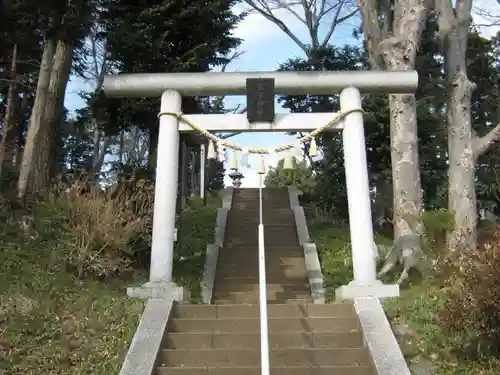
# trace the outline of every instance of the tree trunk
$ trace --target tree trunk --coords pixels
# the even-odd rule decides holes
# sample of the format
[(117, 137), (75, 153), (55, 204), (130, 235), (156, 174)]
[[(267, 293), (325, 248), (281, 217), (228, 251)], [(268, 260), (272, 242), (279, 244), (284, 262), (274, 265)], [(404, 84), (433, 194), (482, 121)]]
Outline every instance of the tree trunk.
[[(415, 95), (411, 94), (389, 94), (391, 156), (393, 187), (393, 215), (394, 239), (406, 234), (415, 232), (422, 210), (422, 196), (418, 148), (417, 119), (416, 109), (417, 105)], [(427, 12), (423, 9), (408, 8), (396, 15), (395, 22), (398, 26), (399, 35), (385, 39), (380, 45), (382, 55), (386, 69), (390, 71), (406, 71), (414, 69), (417, 50), (421, 34), (425, 26), (425, 16)]]
[(16, 108), (19, 100), (18, 93), (18, 80), (21, 77), (17, 75), (17, 44), (14, 44), (12, 52), (12, 59), (9, 77), (10, 79), (8, 92), (6, 100), (6, 109), (3, 124), (3, 136), (0, 142), (0, 184), (3, 180), (3, 178), (5, 167), (12, 166), (12, 162), (15, 154), (15, 130), (17, 121), (16, 120)]
[(105, 137), (102, 142), (102, 147), (99, 143), (99, 147), (97, 150), (98, 154), (98, 158), (96, 158), (93, 162), (92, 169), (92, 173), (95, 178), (96, 182), (98, 181), (102, 168), (104, 161), (104, 159), (110, 144), (111, 144), (111, 138), (109, 137)]
[(31, 115), (29, 128), (22, 158), (18, 183), (18, 198), (24, 200), (28, 190), (38, 152), (38, 141), (41, 130), (42, 122), (46, 106), (55, 50), (55, 44), (53, 40), (47, 39), (44, 47), (37, 86), (36, 95)]
[[(374, 0), (357, 0), (362, 15), (365, 40), (369, 54), (369, 61), (372, 69), (384, 69), (388, 71), (406, 71), (415, 69), (415, 62), (422, 32), (425, 26), (428, 8), (424, 0), (417, 1), (411, 0), (399, 0), (393, 3), (386, 1), (381, 4)], [(391, 156), (392, 161), (394, 233), (395, 239), (409, 232), (416, 232), (416, 224), (420, 218), (422, 207), (422, 197), (418, 151), (416, 100), (414, 95), (389, 95), (390, 118)]]
[(477, 221), (475, 180), (476, 154), (473, 147), (474, 141), (472, 133), (471, 104), (471, 99), (475, 86), (467, 77), (466, 68), (466, 51), (463, 47), (467, 45), (468, 25), (463, 27), (459, 27), (449, 34), (446, 45), (445, 62), (449, 97), (447, 111), (448, 129), (449, 178), (448, 195), (449, 209), (454, 213), (455, 223), (455, 228), (448, 237), (448, 249), (452, 251), (459, 250), (475, 250), (477, 242), (476, 229)]
[(395, 238), (414, 232), (422, 210), (422, 194), (421, 189), (417, 134), (416, 100), (414, 95), (398, 95), (390, 94), (389, 101), (391, 120), (391, 155), (393, 186), (393, 216), (394, 234)]
[(373, 207), (374, 225), (380, 229), (387, 228), (387, 220), (392, 220), (393, 216), (392, 210), (393, 206), (392, 202), (394, 199), (392, 178), (391, 175), (391, 171), (385, 171), (383, 172), (377, 172), (373, 177), (373, 185), (375, 189)]
[(93, 129), (93, 136), (94, 134), (93, 143), (93, 155), (90, 162), (91, 166), (90, 170), (91, 169), (96, 165), (100, 157), (100, 152), (101, 146), (100, 148), (101, 138), (101, 132), (97, 124), (96, 118), (92, 118), (91, 123), (91, 125)]
[(154, 172), (156, 168), (157, 151), (158, 145), (159, 130), (159, 126), (151, 126), (150, 128), (149, 126), (149, 131), (148, 164), (148, 170), (152, 172)]
[[(23, 124), (19, 118), (15, 131), (15, 137), (16, 141), (15, 148), (15, 166), (17, 171), (19, 172), (21, 167), (22, 158), (25, 140), (24, 135), (24, 128)], [(29, 103), (29, 98), (27, 92), (25, 91), (22, 98), (20, 105), (20, 114), (28, 113)], [(29, 129), (29, 125), (27, 128)]]
[(65, 92), (71, 69), (73, 52), (73, 44), (66, 41), (58, 40), (54, 60), (53, 68), (51, 74), (45, 112), (43, 117), (42, 128), (40, 135), (39, 154), (35, 166), (33, 176), (33, 192), (45, 192), (49, 187), (56, 168), (55, 164), (56, 160), (58, 139), (63, 119)]
[(118, 158), (118, 162), (121, 169), (122, 164), (123, 164), (124, 146), (124, 129), (120, 130), (119, 139), (119, 147)]

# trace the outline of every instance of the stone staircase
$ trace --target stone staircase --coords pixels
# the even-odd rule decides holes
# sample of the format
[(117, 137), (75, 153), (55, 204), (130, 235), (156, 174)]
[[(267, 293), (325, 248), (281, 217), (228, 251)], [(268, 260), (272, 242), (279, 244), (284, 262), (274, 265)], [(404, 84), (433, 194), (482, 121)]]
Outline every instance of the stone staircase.
[[(260, 375), (260, 337), (257, 230), (258, 220), (258, 189), (236, 189), (234, 194), (232, 207), (227, 220), (225, 242), (218, 256), (212, 305), (174, 304), (157, 362), (156, 375)], [(348, 303), (323, 305), (312, 303), (303, 251), (298, 243), (293, 212), (289, 208), (288, 194), (285, 189), (263, 189), (263, 218), (265, 230), (266, 269), (268, 300), (270, 363), (272, 375), (375, 375), (376, 371), (369, 351), (365, 346), (360, 322), (352, 304)]]

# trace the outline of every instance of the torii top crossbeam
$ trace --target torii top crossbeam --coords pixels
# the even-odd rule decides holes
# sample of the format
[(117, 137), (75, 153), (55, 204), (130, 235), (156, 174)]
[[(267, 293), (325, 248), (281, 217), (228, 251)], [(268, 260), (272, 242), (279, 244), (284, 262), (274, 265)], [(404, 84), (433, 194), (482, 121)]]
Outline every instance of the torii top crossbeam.
[(246, 95), (246, 78), (273, 78), (275, 82), (275, 93), (295, 95), (305, 94), (316, 95), (328, 95), (338, 92), (347, 87), (356, 87), (363, 93), (383, 93), (406, 94), (414, 93), (418, 85), (418, 75), (416, 71), (320, 71), (313, 71), (299, 72), (222, 72), (186, 73), (144, 73), (109, 75), (105, 76), (103, 86), (104, 92), (110, 97), (158, 97), (167, 89), (175, 90), (184, 96)]

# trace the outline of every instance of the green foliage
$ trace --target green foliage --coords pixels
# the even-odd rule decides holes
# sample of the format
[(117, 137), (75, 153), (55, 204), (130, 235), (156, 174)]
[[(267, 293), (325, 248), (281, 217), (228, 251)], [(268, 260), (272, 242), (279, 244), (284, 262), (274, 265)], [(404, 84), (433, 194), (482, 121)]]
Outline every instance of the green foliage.
[(196, 300), (200, 297), (200, 283), (204, 267), (206, 248), (207, 245), (213, 242), (217, 208), (220, 207), (220, 199), (216, 196), (211, 196), (207, 198), (207, 204), (205, 207), (200, 199), (192, 199), (188, 201), (188, 208), (181, 214), (181, 233), (175, 245), (175, 251), (173, 275), (176, 282), (189, 288), (192, 294), (192, 298)]
[(207, 190), (210, 192), (214, 192), (222, 190), (224, 187), (224, 179), (226, 171), (224, 167), (224, 163), (218, 160), (208, 159), (207, 162)]
[(333, 226), (331, 221), (315, 220), (309, 225), (309, 230), (312, 240), (316, 244), (325, 280), (325, 286), (327, 294), (327, 298), (331, 300), (334, 296), (335, 289), (350, 282), (353, 276), (352, 269), (352, 257), (349, 234), (342, 226)]
[(299, 195), (310, 194), (315, 186), (315, 180), (311, 168), (307, 166), (306, 161), (298, 162), (293, 158), (294, 169), (284, 169), (284, 159), (280, 160), (275, 168), (270, 168), (265, 178), (264, 183), (266, 187), (277, 188), (284, 188), (288, 186), (295, 186)]
[[(116, 65), (118, 70), (125, 73), (188, 72), (205, 72), (216, 66), (226, 63), (228, 54), (241, 42), (231, 34), (241, 18), (232, 13), (231, 8), (235, 1), (200, 1), (196, 0), (182, 1), (147, 0), (137, 7), (137, 2), (129, 0), (114, 0), (105, 13), (106, 25), (106, 38), (110, 60)], [(105, 124), (107, 134), (116, 134), (120, 128), (134, 125), (157, 132), (157, 99), (125, 99), (100, 102), (99, 107), (109, 114), (111, 120)], [(184, 98), (182, 108), (184, 113), (196, 113), (205, 112), (203, 108), (205, 104), (194, 98)]]
[(422, 214), (422, 221), (425, 227), (427, 236), (429, 237), (431, 243), (435, 246), (443, 246), (445, 243), (446, 235), (454, 229), (455, 225), (454, 214), (446, 209), (440, 209), (436, 211), (427, 211)]

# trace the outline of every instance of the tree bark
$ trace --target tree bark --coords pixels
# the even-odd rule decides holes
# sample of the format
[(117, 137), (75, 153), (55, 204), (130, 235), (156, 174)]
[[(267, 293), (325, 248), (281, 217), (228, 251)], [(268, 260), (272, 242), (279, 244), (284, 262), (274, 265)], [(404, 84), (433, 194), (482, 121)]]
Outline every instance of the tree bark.
[[(477, 242), (476, 228), (477, 224), (477, 207), (475, 185), (475, 169), (478, 156), (486, 151), (493, 140), (480, 143), (474, 139), (472, 132), (471, 103), (472, 94), (476, 86), (467, 78), (466, 52), (471, 18), (472, 0), (458, 1), (454, 10), (451, 2), (436, 2), (435, 6), (438, 16), (439, 31), (444, 57), (448, 96), (447, 110), (449, 174), (448, 195), (448, 208), (454, 214), (455, 224), (454, 229), (447, 237), (449, 251), (463, 250), (476, 250)], [(492, 134), (477, 140), (483, 141)], [(475, 147), (480, 144), (486, 144), (486, 147)]]
[[(417, 51), (425, 25), (428, 9), (426, 0), (415, 1), (407, 0), (397, 0), (392, 7), (390, 1), (386, 1), (379, 8), (376, 0), (358, 0), (358, 5), (362, 14), (364, 34), (369, 56), (369, 62), (372, 69), (395, 71), (406, 71), (414, 69)], [(416, 223), (420, 218), (422, 207), (422, 197), (418, 150), (416, 100), (414, 95), (391, 95), (389, 96), (390, 118), (391, 154), (393, 186), (393, 217), (395, 239), (402, 235), (416, 231)], [(385, 10), (385, 14), (379, 14), (379, 9)]]
[(464, 29), (465, 35), (460, 36), (461, 30), (456, 30), (448, 36), (447, 47), (445, 54), (445, 63), (449, 96), (447, 110), (448, 132), (449, 180), (448, 189), (448, 208), (454, 214), (455, 224), (454, 229), (448, 236), (448, 249), (452, 251), (459, 250), (475, 250), (477, 243), (477, 237), (476, 232), (477, 220), (475, 180), (475, 170), (477, 158), (473, 149), (472, 121), (471, 116), (471, 97), (476, 85), (467, 78), (465, 49), (461, 47), (464, 37), (467, 44), (468, 26)]
[(17, 73), (17, 44), (14, 44), (12, 52), (12, 58), (10, 71), (9, 75), (10, 79), (8, 92), (6, 100), (6, 109), (3, 124), (3, 135), (0, 142), (0, 183), (3, 179), (4, 171), (7, 166), (12, 166), (13, 159), (15, 154), (15, 130), (17, 121), (16, 116), (16, 110), (19, 99), (18, 94), (18, 81), (20, 78)]
[[(15, 131), (16, 146), (15, 151), (15, 166), (17, 171), (19, 172), (21, 167), (22, 158), (24, 147), (25, 142), (24, 131), (25, 130), (22, 122), (20, 120), (17, 124)], [(28, 113), (29, 103), (30, 101), (28, 93), (24, 90), (20, 105), (20, 114)], [(29, 124), (28, 129), (29, 131)]]
[(29, 128), (20, 166), (20, 171), (18, 183), (18, 198), (24, 200), (28, 191), (38, 151), (38, 141), (41, 130), (43, 117), (45, 111), (52, 69), (55, 50), (55, 44), (53, 39), (47, 39), (45, 43), (40, 69), (35, 99), (31, 115)]
[(158, 139), (159, 135), (159, 126), (151, 126), (149, 128), (148, 161), (148, 170), (154, 172), (156, 168), (157, 158)]
[(71, 69), (73, 53), (73, 44), (67, 41), (59, 40), (55, 51), (53, 67), (51, 74), (46, 105), (40, 135), (39, 153), (36, 161), (33, 176), (33, 183), (32, 187), (34, 192), (43, 192), (48, 189), (56, 169), (55, 165), (56, 161), (58, 138), (60, 132), (63, 119), (65, 92)]
[(448, 123), (449, 176), (448, 197), (448, 209), (454, 213), (455, 224), (454, 229), (448, 237), (448, 249), (454, 251), (459, 249), (466, 250), (475, 250), (477, 242), (476, 230), (477, 222), (475, 179), (476, 156), (473, 150), (473, 142), (471, 120), (471, 97), (475, 87), (468, 79), (465, 73), (460, 72), (451, 78), (449, 84), (450, 90), (448, 107), (447, 111)]

